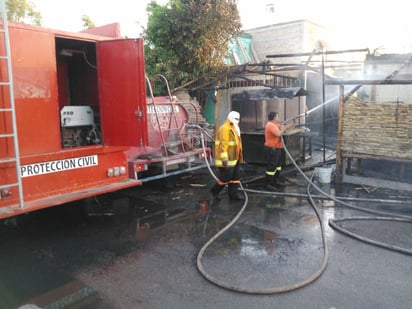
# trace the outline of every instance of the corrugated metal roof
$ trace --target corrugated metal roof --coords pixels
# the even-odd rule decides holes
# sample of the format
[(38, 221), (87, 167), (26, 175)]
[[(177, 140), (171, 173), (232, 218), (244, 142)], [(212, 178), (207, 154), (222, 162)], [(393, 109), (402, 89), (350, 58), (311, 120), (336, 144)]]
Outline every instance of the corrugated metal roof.
[(292, 87), (288, 88), (277, 88), (271, 89), (253, 90), (243, 91), (240, 93), (233, 96), (232, 99), (234, 101), (239, 100), (243, 101), (244, 100), (269, 100), (279, 98), (291, 98), (299, 96), (306, 96), (307, 92), (303, 88), (299, 87)]

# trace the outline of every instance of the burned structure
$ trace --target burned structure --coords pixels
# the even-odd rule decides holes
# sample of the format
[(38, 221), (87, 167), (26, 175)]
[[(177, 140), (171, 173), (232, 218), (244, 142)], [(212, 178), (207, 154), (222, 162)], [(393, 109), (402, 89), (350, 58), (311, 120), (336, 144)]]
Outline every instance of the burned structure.
[[(309, 21), (301, 20), (248, 30), (243, 40), (237, 40), (246, 46), (234, 48), (235, 57), (229, 73), (219, 79), (217, 83), (207, 85), (216, 94), (208, 110), (214, 112), (208, 115), (213, 121), (215, 128), (224, 121), (229, 111), (235, 109), (241, 113), (241, 126), (246, 162), (262, 163), (260, 148), (263, 144), (263, 129), (267, 114), (271, 109), (280, 112), (283, 122), (292, 116), (300, 115), (298, 130), (285, 137), (287, 148), (291, 148), (295, 161), (303, 160), (312, 154), (312, 146), (324, 151), (323, 163), (329, 159), (325, 157), (325, 147), (336, 152), (336, 181), (381, 187), (411, 189), (411, 105), (412, 71), (410, 67), (411, 54), (386, 54), (380, 55), (377, 49), (372, 54), (368, 48), (341, 50), (335, 50), (328, 43), (321, 40), (325, 29)], [(291, 97), (284, 94), (289, 90), (296, 91)]]
[[(303, 88), (296, 87), (290, 88), (278, 88), (272, 89), (244, 91), (238, 94), (232, 96), (232, 109), (238, 111), (242, 116), (241, 127), (242, 135), (242, 139), (245, 145), (244, 150), (244, 157), (247, 162), (256, 163), (264, 163), (265, 159), (263, 155), (264, 135), (264, 128), (267, 121), (268, 114), (272, 111), (278, 111), (281, 120), (286, 121), (303, 112), (305, 108), (304, 99), (306, 92)], [(293, 129), (287, 131), (284, 135), (284, 141), (295, 160), (306, 159), (304, 141), (306, 128), (304, 127), (305, 119), (299, 119), (297, 126)], [(284, 158), (284, 164), (291, 164), (290, 160)]]
[[(285, 138), (287, 144), (293, 148), (293, 158), (298, 161), (311, 155), (311, 146), (312, 137), (321, 136), (326, 127), (334, 128), (331, 133), (336, 135), (337, 127), (337, 114), (338, 92), (336, 86), (325, 89), (323, 82), (323, 75), (328, 76), (338, 68), (347, 74), (342, 68), (342, 61), (334, 62), (325, 50), (330, 47), (328, 43), (320, 40), (324, 35), (326, 29), (308, 20), (298, 20), (290, 22), (271, 25), (248, 30), (247, 36), (243, 35), (241, 40), (236, 40), (236, 46), (231, 49), (233, 54), (230, 72), (216, 84), (216, 94), (214, 102), (206, 104), (206, 111), (213, 110), (213, 116), (209, 115), (208, 119), (212, 119), (216, 129), (225, 119), (228, 112), (232, 109), (239, 111), (242, 119), (240, 125), (245, 142), (244, 150), (247, 161), (261, 163), (262, 159), (256, 147), (263, 147), (263, 128), (269, 112), (274, 110), (280, 113), (281, 119), (285, 121), (292, 116), (301, 115), (297, 129)], [(304, 114), (309, 110), (315, 109), (325, 101), (333, 98), (335, 103), (325, 106), (326, 115), (322, 115), (320, 111), (316, 113)], [(351, 66), (351, 74), (360, 72), (361, 65)], [(366, 50), (361, 50), (358, 54), (361, 58)], [(326, 66), (323, 61), (327, 62)]]
[[(378, 56), (370, 55), (365, 62), (365, 79), (361, 81), (340, 81), (341, 87), (341, 94), (339, 112), (339, 123), (336, 165), (338, 181), (401, 190), (412, 191), (412, 102), (411, 94), (412, 84), (410, 64), (412, 60), (412, 54), (404, 55), (388, 55)], [(345, 87), (355, 86), (358, 91), (358, 96), (348, 98), (343, 95)]]

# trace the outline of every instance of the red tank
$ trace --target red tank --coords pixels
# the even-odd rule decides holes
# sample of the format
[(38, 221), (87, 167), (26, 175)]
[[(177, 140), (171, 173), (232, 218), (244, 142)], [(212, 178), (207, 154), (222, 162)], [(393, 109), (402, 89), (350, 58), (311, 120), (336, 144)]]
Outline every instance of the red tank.
[(152, 99), (148, 97), (147, 111), (147, 115), (149, 139), (148, 144), (153, 147), (159, 147), (164, 143), (175, 143), (179, 142), (179, 134), (185, 134), (185, 127), (188, 123), (189, 116), (185, 108), (181, 105), (177, 103), (173, 103), (168, 97), (156, 97), (154, 104)]

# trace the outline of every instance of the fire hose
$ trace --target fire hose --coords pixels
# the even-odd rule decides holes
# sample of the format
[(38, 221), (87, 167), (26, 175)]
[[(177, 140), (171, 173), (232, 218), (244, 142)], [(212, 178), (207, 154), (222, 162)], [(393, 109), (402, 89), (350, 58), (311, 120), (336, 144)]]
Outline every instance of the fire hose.
[[(308, 183), (307, 190), (307, 194), (310, 204), (315, 212), (320, 224), (324, 254), (323, 261), (320, 269), (304, 280), (288, 286), (263, 289), (252, 289), (244, 288), (232, 285), (209, 275), (205, 270), (202, 263), (202, 256), (210, 245), (212, 243), (225, 232), (236, 223), (243, 213), (248, 203), (248, 196), (246, 192), (264, 194), (279, 195), (279, 193), (244, 189), (242, 184), (240, 184), (242, 190), (245, 196), (245, 200), (238, 214), (222, 229), (206, 242), (199, 252), (197, 258), (197, 267), (201, 274), (209, 281), (221, 287), (234, 291), (252, 294), (271, 294), (289, 292), (305, 286), (313, 282), (318, 279), (327, 267), (328, 257), (328, 250), (323, 222), (317, 209), (310, 191), (311, 185), (324, 196), (329, 198), (334, 201), (349, 208), (371, 213), (387, 216), (388, 217), (363, 218), (365, 217), (352, 217), (344, 219), (329, 220), (329, 225), (334, 228), (348, 235), (371, 244), (390, 249), (401, 253), (412, 254), (411, 250), (406, 249), (393, 246), (388, 246), (382, 243), (370, 240), (351, 233), (339, 227), (336, 222), (347, 220), (362, 220), (369, 219), (390, 221), (398, 221), (412, 223), (412, 217), (408, 216), (396, 216), (391, 213), (371, 210), (349, 204), (340, 199), (332, 196), (325, 192), (315, 184), (313, 182), (313, 174), (310, 180), (299, 167), (285, 146), (283, 136), (281, 139), (285, 152), (295, 167)], [(338, 97), (334, 97), (310, 110), (282, 122), (283, 125), (291, 120), (306, 116), (325, 105), (334, 101)], [(400, 70), (412, 61), (412, 56), (400, 68), (389, 75), (386, 79), (391, 79), (398, 74)], [(193, 127), (201, 130), (201, 134), (202, 146), (204, 150), (205, 158), (207, 157), (203, 134), (204, 130), (200, 126), (196, 125), (191, 127)], [(358, 85), (350, 90), (345, 96), (345, 100), (359, 89), (362, 86)], [(205, 159), (208, 170), (215, 180), (219, 180), (211, 168), (209, 162)]]
[[(256, 294), (276, 294), (288, 292), (301, 288), (313, 282), (319, 278), (325, 270), (327, 266), (329, 256), (324, 224), (313, 199), (314, 197), (309, 190), (313, 186), (321, 195), (349, 208), (361, 211), (382, 215), (386, 217), (376, 217), (372, 218), (362, 217), (352, 217), (341, 219), (329, 220), (329, 225), (333, 228), (343, 233), (362, 241), (405, 254), (412, 254), (412, 250), (388, 245), (362, 237), (349, 232), (340, 227), (335, 223), (347, 220), (372, 220), (395, 221), (412, 223), (412, 217), (400, 215), (396, 216), (391, 213), (371, 210), (343, 202), (344, 198), (339, 199), (325, 192), (313, 182), (313, 174), (310, 180), (303, 171), (299, 167), (289, 152), (285, 145), (282, 137), (282, 144), (287, 155), (295, 167), (308, 183), (306, 196), (307, 196), (320, 224), (323, 249), (323, 260), (320, 268), (310, 276), (303, 280), (290, 285), (279, 287), (275, 287), (264, 289), (256, 289), (240, 287), (226, 282), (210, 275), (204, 268), (202, 262), (202, 258), (208, 247), (217, 239), (234, 225), (242, 215), (246, 208), (249, 199), (247, 193), (255, 193), (273, 195), (281, 195), (281, 192), (275, 192), (256, 190), (244, 189), (241, 182), (240, 186), (245, 196), (244, 203), (235, 217), (225, 226), (208, 240), (201, 248), (197, 256), (197, 267), (202, 276), (212, 283), (223, 288), (241, 293)], [(204, 132), (203, 128), (197, 125), (189, 125), (188, 127), (201, 130), (201, 141), (205, 156), (206, 165), (211, 176), (217, 181), (219, 180), (213, 171), (207, 159), (206, 147), (203, 134)], [(306, 115), (323, 105), (334, 101), (332, 99), (299, 116)], [(397, 200), (384, 200), (384, 202), (400, 202)]]
[[(310, 191), (310, 187), (312, 186), (323, 195), (340, 204), (351, 209), (373, 214), (381, 215), (384, 217), (348, 217), (340, 219), (329, 219), (328, 223), (333, 228), (347, 235), (364, 242), (404, 254), (412, 255), (412, 250), (395, 246), (372, 240), (368, 238), (360, 236), (354, 233), (352, 233), (336, 224), (336, 222), (363, 220), (391, 221), (412, 223), (412, 217), (404, 215), (395, 215), (389, 212), (379, 211), (361, 207), (347, 203), (342, 200), (345, 198), (337, 198), (323, 191), (310, 180), (307, 177), (292, 158), (292, 157), (285, 146), (285, 150), (295, 167), (298, 169), (308, 182), (307, 191), (307, 195), (311, 204), (316, 209), (315, 203), (313, 199), (313, 196)], [(396, 200), (382, 200), (374, 199), (375, 202), (385, 202), (402, 203), (402, 201)], [(284, 145), (283, 138), (281, 143)]]
[[(244, 189), (242, 184), (240, 184), (242, 190), (245, 196), (244, 202), (240, 210), (234, 218), (225, 226), (207, 241), (200, 250), (197, 256), (197, 267), (200, 273), (209, 281), (216, 285), (226, 289), (243, 293), (254, 294), (268, 294), (283, 293), (297, 289), (305, 286), (316, 280), (323, 272), (326, 269), (328, 257), (328, 252), (324, 232), (323, 224), (320, 218), (319, 213), (315, 210), (322, 228), (322, 239), (324, 251), (324, 259), (321, 268), (311, 276), (304, 280), (287, 286), (264, 289), (257, 289), (245, 288), (233, 285), (223, 281), (208, 274), (208, 273), (204, 268), (202, 262), (202, 258), (205, 252), (210, 245), (237, 222), (242, 215), (248, 203), (248, 199), (247, 190)], [(213, 171), (207, 159), (206, 160), (206, 164), (209, 171), (213, 178), (218, 182), (218, 178)], [(201, 134), (201, 141), (205, 156), (206, 158), (206, 149), (203, 134)], [(203, 133), (203, 129), (199, 126), (191, 126), (189, 127), (200, 129)]]

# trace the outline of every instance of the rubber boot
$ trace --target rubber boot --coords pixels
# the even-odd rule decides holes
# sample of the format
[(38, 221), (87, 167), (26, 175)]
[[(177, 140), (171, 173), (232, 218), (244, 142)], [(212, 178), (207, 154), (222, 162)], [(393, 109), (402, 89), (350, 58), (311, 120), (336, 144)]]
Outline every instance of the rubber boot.
[(212, 195), (211, 199), (211, 203), (213, 203), (219, 201), (220, 201), (219, 193), (223, 190), (225, 186), (223, 185), (219, 185), (217, 182), (212, 188), (210, 191)]
[(275, 181), (274, 176), (268, 175), (266, 175), (265, 182), (265, 189), (269, 191), (276, 191), (277, 189), (275, 185)]
[(228, 186), (228, 192), (230, 201), (231, 200), (245, 200), (245, 197), (243, 192), (238, 189), (240, 189), (240, 185), (238, 184), (234, 184), (230, 183)]
[(273, 183), (272, 181), (273, 186), (275, 186), (277, 188), (281, 188), (286, 187), (286, 184), (280, 180), (278, 176), (279, 176), (279, 173), (276, 173), (273, 177)]

